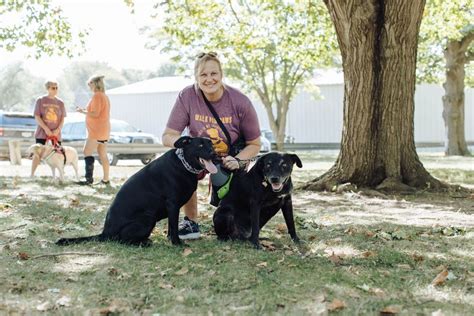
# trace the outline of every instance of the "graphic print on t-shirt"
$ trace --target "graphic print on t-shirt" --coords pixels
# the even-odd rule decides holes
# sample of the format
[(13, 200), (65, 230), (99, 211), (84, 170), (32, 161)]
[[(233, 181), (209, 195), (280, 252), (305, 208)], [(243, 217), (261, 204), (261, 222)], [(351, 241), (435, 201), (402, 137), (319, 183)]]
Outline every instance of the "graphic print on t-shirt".
[(43, 119), (45, 122), (46, 123), (54, 123), (58, 121), (58, 116), (57, 111), (59, 107), (57, 105), (53, 104), (45, 104), (44, 106), (46, 109)]
[[(219, 155), (224, 155), (228, 153), (229, 149), (225, 136), (220, 135), (225, 135), (224, 133), (218, 124), (215, 118), (205, 115), (195, 114), (194, 118), (196, 122), (201, 122), (202, 126), (198, 134), (202, 136), (208, 136), (212, 142), (215, 152)], [(232, 116), (227, 116), (225, 117), (220, 117), (220, 120), (225, 124), (232, 124)]]
[(206, 129), (206, 131), (209, 136), (209, 137), (213, 144), (214, 149), (217, 154), (224, 154), (228, 152), (228, 146), (220, 136), (219, 133), (220, 127), (218, 131), (218, 129), (214, 127), (210, 127)]

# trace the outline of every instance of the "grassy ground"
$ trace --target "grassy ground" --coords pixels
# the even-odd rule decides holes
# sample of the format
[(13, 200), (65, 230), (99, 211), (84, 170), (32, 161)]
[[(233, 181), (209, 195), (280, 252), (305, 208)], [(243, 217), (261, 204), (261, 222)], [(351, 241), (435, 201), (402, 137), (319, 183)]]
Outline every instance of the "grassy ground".
[[(91, 243), (67, 247), (58, 247), (53, 244), (60, 236), (75, 236), (93, 234), (100, 232), (108, 205), (125, 177), (115, 178), (113, 187), (100, 186), (83, 188), (70, 184), (62, 186), (53, 183), (49, 177), (41, 177), (34, 180), (21, 176), (0, 176), (0, 314), (86, 314), (93, 315), (116, 314), (249, 314), (377, 315), (382, 312), (418, 315), (472, 315), (474, 308), (474, 211), (474, 196), (420, 193), (403, 196), (383, 196), (369, 197), (355, 193), (334, 194), (297, 191), (294, 197), (297, 230), (304, 243), (295, 246), (289, 237), (281, 214), (273, 219), (262, 231), (264, 251), (257, 251), (245, 242), (217, 242), (212, 229), (212, 207), (205, 206), (207, 183), (200, 184), (202, 240), (187, 242), (186, 247), (173, 247), (166, 239), (166, 222), (159, 222), (152, 236), (154, 246), (144, 249), (109, 243)], [(455, 183), (474, 186), (474, 158), (459, 160), (431, 155), (422, 157), (425, 166), (437, 177)], [(319, 156), (313, 153), (300, 153), (305, 168), (295, 171), (294, 180), (298, 184), (313, 178), (331, 166), (334, 156)]]

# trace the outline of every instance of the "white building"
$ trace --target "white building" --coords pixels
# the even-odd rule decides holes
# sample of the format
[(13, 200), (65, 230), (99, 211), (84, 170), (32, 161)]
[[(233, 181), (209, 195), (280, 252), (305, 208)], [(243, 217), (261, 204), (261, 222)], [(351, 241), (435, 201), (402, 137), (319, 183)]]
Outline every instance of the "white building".
[[(316, 98), (310, 93), (303, 91), (296, 95), (291, 103), (287, 121), (286, 134), (293, 136), (296, 143), (337, 144), (341, 141), (343, 113), (343, 99), (344, 93), (342, 75), (337, 75), (329, 78), (325, 76), (324, 81), (320, 79), (315, 79), (320, 91), (320, 97)], [(193, 83), (193, 79), (181, 77), (160, 77), (112, 89), (107, 91), (111, 101), (111, 117), (124, 120), (144, 131), (160, 137), (166, 125), (168, 117), (180, 90)], [(415, 142), (420, 143), (443, 143), (445, 130), (442, 115), (442, 96), (445, 92), (441, 86), (430, 84), (423, 84), (416, 87), (415, 98)], [(474, 88), (466, 89), (465, 98), (465, 134), (467, 142), (474, 142)], [(258, 115), (262, 129), (269, 129), (267, 114), (257, 97), (251, 96)]]

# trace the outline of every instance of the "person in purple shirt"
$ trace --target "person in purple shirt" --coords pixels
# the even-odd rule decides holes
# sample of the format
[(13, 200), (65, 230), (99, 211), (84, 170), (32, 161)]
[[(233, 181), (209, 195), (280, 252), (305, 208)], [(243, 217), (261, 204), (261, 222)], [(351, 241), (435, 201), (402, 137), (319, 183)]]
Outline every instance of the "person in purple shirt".
[[(169, 117), (166, 128), (162, 136), (163, 145), (173, 148), (175, 142), (186, 128), (192, 137), (205, 137), (212, 140), (216, 153), (222, 158), (222, 166), (229, 171), (241, 169), (243, 160), (247, 160), (256, 156), (260, 150), (260, 128), (256, 112), (249, 98), (238, 90), (223, 83), (223, 75), (221, 63), (216, 53), (210, 52), (197, 55), (194, 68), (195, 84), (184, 88), (179, 94)], [(180, 239), (196, 239), (200, 237), (199, 226), (197, 222), (198, 211), (197, 206), (197, 196), (196, 191), (191, 198), (183, 207), (185, 215), (184, 220), (180, 225), (179, 234)], [(228, 132), (231, 139), (231, 144), (206, 104), (204, 97), (209, 101)], [(239, 139), (244, 139), (244, 148), (234, 156), (229, 155), (230, 147)]]
[[(45, 86), (48, 94), (40, 97), (36, 100), (34, 112), (35, 119), (38, 125), (35, 134), (36, 143), (45, 144), (47, 137), (55, 137), (60, 145), (61, 141), (61, 131), (66, 113), (64, 102), (57, 97), (58, 89), (58, 83), (55, 81), (46, 81)], [(32, 178), (41, 160), (39, 156), (34, 155), (32, 159), (31, 174)]]

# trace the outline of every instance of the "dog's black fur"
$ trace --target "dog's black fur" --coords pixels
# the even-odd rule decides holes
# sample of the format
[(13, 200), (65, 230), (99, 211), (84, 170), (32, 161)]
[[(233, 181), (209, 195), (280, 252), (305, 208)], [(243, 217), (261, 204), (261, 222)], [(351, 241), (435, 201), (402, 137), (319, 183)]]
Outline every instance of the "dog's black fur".
[[(140, 170), (125, 182), (117, 194), (108, 211), (102, 233), (94, 236), (74, 238), (65, 238), (58, 240), (56, 244), (63, 245), (88, 241), (116, 241), (127, 244), (146, 246), (151, 244), (149, 237), (157, 222), (168, 217), (168, 236), (173, 244), (178, 246), (181, 242), (178, 236), (179, 209), (191, 198), (197, 187), (197, 175), (187, 170), (176, 154), (176, 149), (172, 149)], [(204, 168), (199, 158), (209, 161), (215, 158), (215, 153), (213, 149), (211, 140), (203, 138), (180, 137), (173, 146), (177, 148), (182, 148), (185, 160), (194, 168), (199, 170)]]
[(215, 231), (219, 239), (224, 240), (232, 239), (249, 240), (258, 248), (260, 248), (259, 237), (259, 231), (281, 208), (290, 236), (295, 242), (299, 241), (295, 228), (291, 193), (293, 188), (291, 177), (294, 163), (301, 168), (302, 164), (298, 156), (294, 154), (284, 154), (276, 152), (271, 152), (260, 157), (249, 172), (236, 174), (232, 180), (228, 194), (223, 198), (215, 212), (213, 219)]

